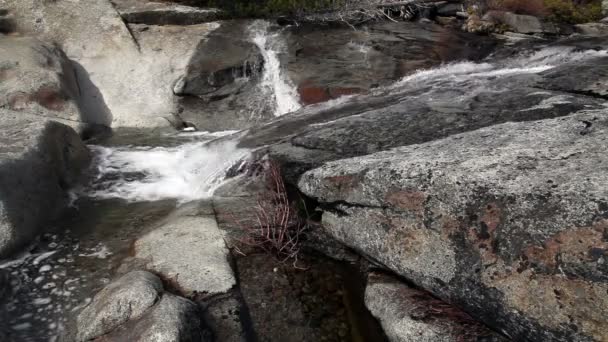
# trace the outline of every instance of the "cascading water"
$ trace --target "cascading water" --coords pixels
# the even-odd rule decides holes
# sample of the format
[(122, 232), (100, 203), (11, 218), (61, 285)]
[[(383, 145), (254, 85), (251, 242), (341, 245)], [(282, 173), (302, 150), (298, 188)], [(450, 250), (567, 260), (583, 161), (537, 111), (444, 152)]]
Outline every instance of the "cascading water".
[(487, 83), (502, 77), (521, 74), (522, 75), (539, 73), (569, 62), (599, 57), (608, 55), (607, 51), (588, 50), (578, 51), (571, 47), (550, 47), (531, 53), (526, 53), (503, 61), (478, 63), (470, 62), (457, 62), (430, 69), (422, 70), (405, 77), (388, 88), (392, 93), (426, 85), (448, 86), (472, 81)]
[(299, 102), (299, 97), (296, 89), (287, 78), (282, 70), (279, 55), (279, 51), (284, 48), (284, 43), (280, 38), (279, 33), (269, 34), (269, 23), (265, 21), (256, 21), (250, 28), (252, 35), (252, 40), (257, 46), (263, 55), (265, 64), (263, 73), (261, 86), (266, 95), (273, 97), (275, 101), (274, 112), (274, 116), (280, 116), (298, 110), (301, 106)]
[(130, 201), (151, 201), (167, 199), (176, 199), (183, 202), (210, 197), (217, 186), (221, 184), (227, 170), (240, 160), (246, 158), (248, 151), (236, 147), (236, 142), (232, 140), (217, 142), (198, 142), (188, 143), (175, 147), (110, 147), (91, 146), (96, 155), (96, 163), (98, 171), (98, 178), (93, 184), (93, 188), (88, 191), (88, 196), (96, 198), (120, 198)]

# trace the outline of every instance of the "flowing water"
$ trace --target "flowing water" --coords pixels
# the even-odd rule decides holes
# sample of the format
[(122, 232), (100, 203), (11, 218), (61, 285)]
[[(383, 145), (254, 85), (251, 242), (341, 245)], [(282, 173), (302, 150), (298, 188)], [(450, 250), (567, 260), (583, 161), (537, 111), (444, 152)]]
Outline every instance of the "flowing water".
[[(68, 218), (52, 225), (51, 232), (43, 236), (20, 258), (0, 264), (0, 283), (3, 275), (9, 279), (13, 292), (7, 299), (0, 321), (0, 339), (19, 341), (51, 341), (61, 334), (67, 318), (91, 300), (92, 295), (110, 280), (128, 251), (130, 244), (146, 224), (166, 214), (179, 203), (208, 198), (223, 180), (228, 169), (246, 159), (251, 152), (237, 147), (239, 134), (234, 132), (217, 133), (184, 132), (158, 137), (152, 145), (144, 141), (133, 142), (119, 135), (102, 145), (90, 145), (95, 156), (94, 165), (96, 176), (90, 185), (74, 192), (80, 196)], [(375, 95), (416, 92), (412, 97), (423, 97), (430, 102), (448, 101), (455, 104), (482, 91), (506, 92), (518, 80), (514, 76), (528, 77), (567, 62), (608, 55), (606, 51), (580, 50), (561, 48), (548, 48), (495, 62), (491, 61), (476, 63), (464, 61), (420, 71), (406, 77), (389, 87), (375, 90)], [(279, 33), (271, 33), (267, 22), (256, 22), (251, 26), (252, 40), (260, 48), (265, 60), (262, 88), (274, 100), (274, 116), (284, 115), (300, 108), (296, 89), (286, 77), (280, 63), (281, 40)], [(307, 108), (315, 111), (349, 102), (355, 95)], [(547, 99), (537, 105), (548, 107), (568, 101), (567, 97)], [(10, 337), (2, 339), (3, 333)]]
[(261, 85), (264, 93), (274, 99), (275, 103), (274, 108), (274, 116), (280, 116), (298, 110), (301, 106), (299, 102), (299, 97), (297, 91), (293, 85), (285, 75), (280, 63), (279, 52), (285, 50), (285, 45), (280, 36), (280, 32), (269, 33), (270, 28), (268, 22), (262, 21), (258, 21), (251, 25), (252, 40), (258, 47), (263, 55), (265, 64), (263, 74), (262, 84)]

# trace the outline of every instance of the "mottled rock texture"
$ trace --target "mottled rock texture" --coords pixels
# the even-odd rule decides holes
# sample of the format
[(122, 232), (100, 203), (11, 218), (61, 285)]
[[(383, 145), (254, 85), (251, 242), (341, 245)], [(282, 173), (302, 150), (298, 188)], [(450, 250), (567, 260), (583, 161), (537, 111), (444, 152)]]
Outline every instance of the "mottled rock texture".
[(323, 225), (334, 237), (374, 259), (437, 296), (463, 308), (472, 315), (516, 340), (603, 341), (607, 339), (608, 302), (606, 298), (608, 271), (606, 267), (608, 200), (608, 191), (605, 187), (608, 163), (603, 154), (607, 147), (608, 110), (578, 112), (567, 117), (527, 122), (501, 124), (421, 144), (406, 146), (362, 157), (332, 162), (304, 174), (299, 184), (301, 190), (320, 201), (327, 209), (323, 217)]

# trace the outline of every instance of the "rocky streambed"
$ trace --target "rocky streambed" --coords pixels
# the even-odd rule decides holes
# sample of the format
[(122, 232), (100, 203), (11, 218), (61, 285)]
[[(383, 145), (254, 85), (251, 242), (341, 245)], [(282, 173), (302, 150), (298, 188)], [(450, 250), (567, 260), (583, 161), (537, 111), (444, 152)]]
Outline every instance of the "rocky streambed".
[(0, 256), (0, 340), (15, 341), (607, 341), (606, 260), (605, 122), (607, 113), (608, 38), (601, 34), (601, 25), (550, 30), (516, 14), (499, 16), (513, 31), (491, 36), (461, 32), (462, 7), (448, 2), (417, 11), (418, 22), (375, 20), (351, 26), (329, 21), (226, 20), (223, 11), (164, 2), (126, 0), (37, 2), (4, 0), (0, 5), (2, 29), (0, 40)]

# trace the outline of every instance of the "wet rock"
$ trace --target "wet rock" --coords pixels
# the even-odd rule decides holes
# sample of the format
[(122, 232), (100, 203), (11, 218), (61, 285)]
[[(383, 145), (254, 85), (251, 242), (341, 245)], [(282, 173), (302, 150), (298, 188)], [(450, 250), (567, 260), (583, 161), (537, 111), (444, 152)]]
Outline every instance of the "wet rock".
[(91, 303), (78, 315), (78, 332), (77, 337), (78, 341), (88, 341), (109, 333), (128, 321), (138, 319), (150, 308), (158, 302), (163, 292), (163, 285), (158, 277), (150, 273), (142, 271), (133, 271), (123, 276), (96, 294)]
[(0, 257), (5, 257), (31, 241), (43, 228), (48, 221), (58, 218), (70, 202), (69, 190), (83, 181), (83, 175), (89, 164), (91, 157), (89, 151), (73, 129), (57, 122), (26, 113), (0, 109), (0, 128), (3, 133), (0, 139)]
[(425, 25), (407, 22), (393, 23), (388, 21), (364, 26), (359, 30), (353, 30), (349, 27), (330, 27), (306, 24), (291, 27), (284, 32), (288, 52), (283, 58), (288, 76), (292, 83), (296, 85), (302, 104), (311, 104), (323, 102), (345, 95), (365, 93), (376, 87), (388, 84), (416, 70), (430, 67), (455, 60), (465, 59), (474, 60), (484, 57), (494, 45), (493, 40), (448, 29), (435, 24)]
[(179, 208), (160, 223), (157, 227), (134, 243), (135, 258), (143, 260), (147, 268), (159, 274), (177, 290), (189, 296), (205, 296), (228, 292), (235, 284), (235, 279), (228, 259), (229, 253), (224, 241), (224, 234), (219, 229), (211, 207), (207, 204), (194, 202)]
[(297, 299), (290, 284), (286, 269), (278, 263), (270, 254), (252, 254), (244, 258), (237, 258), (237, 268), (239, 272), (240, 287), (246, 304), (249, 309), (256, 334), (264, 340), (274, 339), (282, 341), (320, 341), (319, 331), (306, 322), (303, 304)]
[(77, 122), (82, 121), (77, 104), (80, 94), (74, 70), (68, 58), (57, 46), (29, 37), (7, 36), (0, 38), (0, 96), (0, 106), (16, 111), (29, 113), (47, 117), (64, 119)]
[(475, 341), (495, 342), (507, 340), (471, 318), (468, 314), (453, 306), (434, 298), (429, 294), (411, 287), (390, 276), (378, 274), (371, 274), (368, 279), (365, 295), (366, 306), (381, 323), (388, 338), (391, 342), (404, 341), (430, 342)]
[(205, 23), (222, 19), (224, 16), (223, 12), (217, 9), (193, 7), (167, 2), (157, 2), (137, 0), (112, 0), (116, 8), (120, 15), (127, 23), (134, 24), (159, 25), (192, 25)]
[(582, 94), (602, 98), (608, 98), (608, 57), (604, 57), (588, 61), (577, 61), (563, 65), (543, 73), (543, 80), (539, 82), (539, 86), (546, 89), (558, 90), (576, 94)]
[(608, 163), (604, 152), (607, 146), (604, 138), (608, 131), (608, 110), (581, 111), (566, 117), (532, 122), (506, 123), (422, 144), (407, 146), (362, 157), (331, 162), (302, 176), (299, 188), (328, 207), (323, 216), (323, 225), (335, 238), (367, 255), (442, 299), (459, 305), (470, 314), (514, 339), (603, 341), (608, 338), (605, 328), (608, 309), (606, 298), (608, 272), (603, 251), (608, 248), (605, 240), (608, 191), (605, 187)]
[(242, 22), (226, 23), (210, 34), (207, 40), (197, 47), (197, 52), (191, 59), (186, 69), (185, 74), (176, 84), (174, 88), (174, 94), (182, 96), (186, 95), (220, 97), (228, 95), (237, 91), (243, 86), (237, 80), (249, 77), (259, 72), (263, 66), (263, 58), (257, 46), (247, 39), (247, 22)]
[(558, 29), (553, 25), (549, 23), (545, 23), (535, 16), (516, 14), (511, 12), (497, 11), (489, 11), (484, 15), (483, 20), (495, 22), (495, 23), (509, 26), (513, 30), (518, 33), (523, 33), (527, 34), (536, 33), (547, 33), (554, 34), (558, 33)]
[[(261, 156), (268, 154), (283, 165), (285, 175), (289, 181), (296, 182), (300, 174), (327, 161), (372, 153), (400, 146), (425, 142), (507, 121), (530, 121), (567, 115), (585, 108), (601, 108), (603, 100), (572, 94), (540, 90), (532, 87), (539, 78), (534, 75), (520, 75), (502, 79), (500, 89), (510, 89), (499, 96), (488, 87), (470, 88), (468, 81), (457, 87), (435, 91), (430, 84), (416, 83), (416, 89), (390, 95), (366, 96), (355, 97), (344, 103), (335, 103), (329, 108), (322, 105), (308, 107), (293, 115), (287, 116), (264, 126), (250, 130), (240, 143), (244, 147), (266, 146), (255, 152)], [(476, 76), (475, 84), (481, 80)]]
[(597, 37), (608, 36), (608, 23), (601, 23), (588, 23), (575, 25), (576, 32), (587, 36), (595, 36)]
[(206, 324), (209, 326), (213, 333), (214, 341), (228, 341), (232, 342), (243, 341), (249, 341), (253, 332), (245, 330), (244, 325), (248, 324), (247, 308), (238, 300), (236, 294), (230, 293), (231, 294), (215, 297), (205, 304), (204, 315)]
[(438, 6), (437, 7), (437, 15), (440, 16), (450, 17), (454, 17), (458, 14), (457, 13), (464, 10), (464, 8), (463, 4), (457, 3), (445, 3)]
[(261, 79), (261, 73), (264, 66), (264, 59), (258, 47), (252, 42), (253, 34), (250, 29), (251, 21), (230, 21), (223, 24), (196, 47), (196, 51), (188, 63), (183, 75), (176, 80), (173, 87), (173, 93), (179, 97), (180, 111), (179, 115), (181, 119), (193, 123), (198, 129), (215, 131), (247, 128), (259, 122), (268, 120), (272, 115), (272, 109), (267, 99), (261, 97), (261, 92), (258, 86)]
[(13, 18), (10, 14), (8, 10), (0, 9), (0, 33), (5, 34), (11, 33), (15, 31), (15, 23)]

